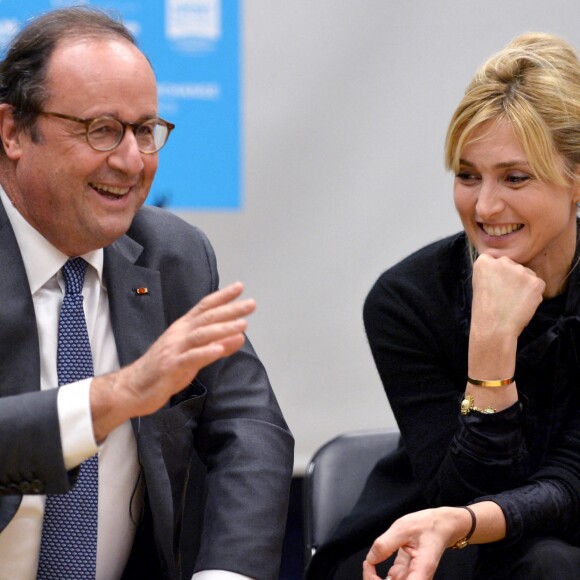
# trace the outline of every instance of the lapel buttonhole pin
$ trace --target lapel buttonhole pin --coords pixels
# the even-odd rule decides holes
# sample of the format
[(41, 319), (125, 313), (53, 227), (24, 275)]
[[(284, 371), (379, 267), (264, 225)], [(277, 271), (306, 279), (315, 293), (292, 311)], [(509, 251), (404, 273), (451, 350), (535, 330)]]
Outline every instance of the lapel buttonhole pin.
[(136, 295), (148, 295), (149, 293), (149, 289), (146, 287), (138, 287), (140, 288), (135, 288), (133, 289)]

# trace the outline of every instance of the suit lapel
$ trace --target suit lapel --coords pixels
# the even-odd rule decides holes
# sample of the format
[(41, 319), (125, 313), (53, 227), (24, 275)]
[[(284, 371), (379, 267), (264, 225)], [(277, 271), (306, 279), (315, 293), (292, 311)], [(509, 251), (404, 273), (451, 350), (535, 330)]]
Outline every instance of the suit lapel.
[(2, 272), (0, 276), (0, 397), (35, 391), (40, 389), (40, 358), (37, 329), (34, 308), (25, 269), (15, 236), (2, 204), (0, 202), (0, 262), (2, 266)]
[(142, 251), (142, 246), (125, 236), (106, 249), (104, 255), (104, 275), (108, 293), (111, 318), (120, 364), (124, 366), (139, 358), (164, 330), (166, 325), (163, 307), (163, 301), (159, 271), (135, 265), (136, 260)]

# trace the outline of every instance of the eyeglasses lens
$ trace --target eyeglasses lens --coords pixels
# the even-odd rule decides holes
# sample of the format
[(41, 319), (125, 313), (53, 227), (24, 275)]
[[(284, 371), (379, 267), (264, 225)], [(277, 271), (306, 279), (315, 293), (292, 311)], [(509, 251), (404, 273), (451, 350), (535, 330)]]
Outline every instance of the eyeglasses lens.
[[(121, 141), (124, 135), (124, 126), (119, 120), (112, 118), (98, 118), (93, 121), (88, 128), (87, 136), (90, 146), (99, 151), (106, 151), (114, 149)], [(134, 131), (135, 137), (140, 151), (144, 153), (153, 153), (162, 148), (166, 141), (169, 133), (167, 126), (156, 120), (151, 120), (143, 123), (136, 127)]]

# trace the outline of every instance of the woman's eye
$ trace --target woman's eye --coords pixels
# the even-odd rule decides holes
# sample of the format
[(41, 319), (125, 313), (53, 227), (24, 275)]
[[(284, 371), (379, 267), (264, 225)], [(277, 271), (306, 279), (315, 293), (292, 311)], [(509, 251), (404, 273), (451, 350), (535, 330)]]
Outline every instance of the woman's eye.
[(456, 174), (456, 178), (462, 181), (473, 181), (477, 179), (477, 176), (472, 173), (464, 171), (462, 171)]
[(509, 175), (506, 177), (506, 181), (510, 184), (518, 185), (523, 183), (529, 180), (530, 176), (529, 175), (521, 174), (515, 174), (513, 175)]

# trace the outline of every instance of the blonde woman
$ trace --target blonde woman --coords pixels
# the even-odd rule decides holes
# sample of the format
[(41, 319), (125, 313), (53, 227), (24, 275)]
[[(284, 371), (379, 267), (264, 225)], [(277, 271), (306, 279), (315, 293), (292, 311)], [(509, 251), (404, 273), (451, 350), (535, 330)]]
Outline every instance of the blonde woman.
[(368, 295), (363, 313), (371, 350), (402, 435), (402, 439), (424, 507), (386, 524), (364, 561), (364, 580), (378, 580), (377, 565), (391, 557), (386, 569), (391, 580), (433, 578), (446, 549), (467, 547), (476, 563), (468, 577), (507, 579), (576, 579), (580, 577), (580, 283), (577, 211), (580, 193), (580, 64), (572, 47), (554, 35), (531, 33), (518, 37), (481, 67), (468, 87), (452, 119), (446, 139), (446, 166), (455, 173), (454, 200), (465, 231), (424, 248), (383, 274)]

